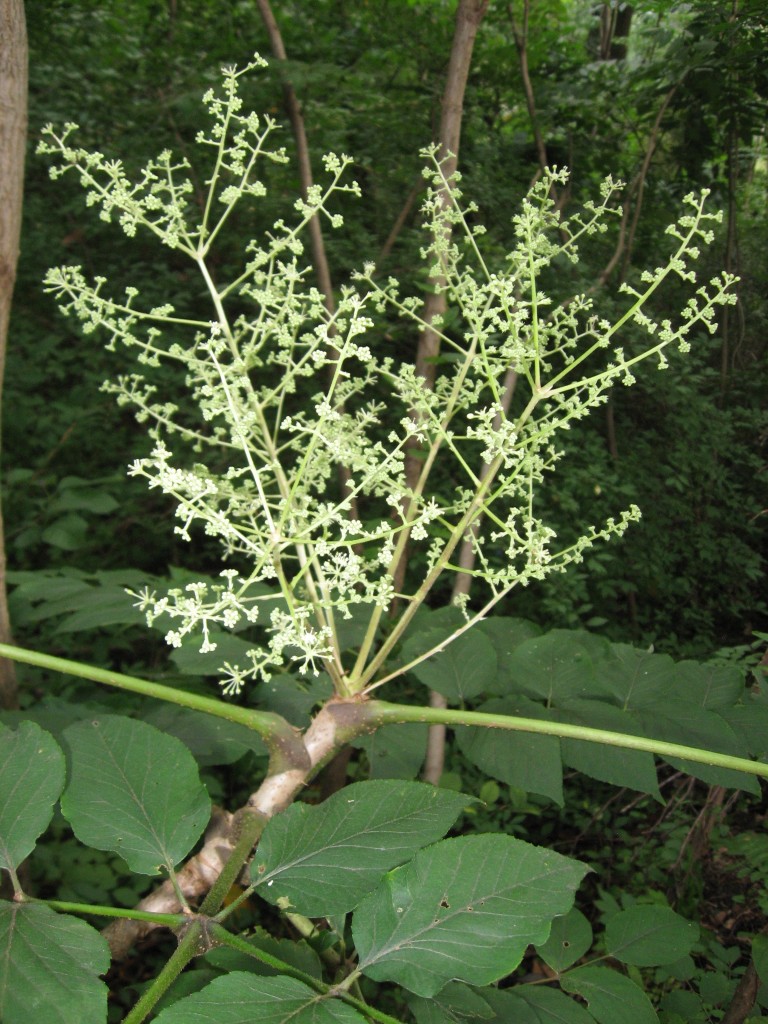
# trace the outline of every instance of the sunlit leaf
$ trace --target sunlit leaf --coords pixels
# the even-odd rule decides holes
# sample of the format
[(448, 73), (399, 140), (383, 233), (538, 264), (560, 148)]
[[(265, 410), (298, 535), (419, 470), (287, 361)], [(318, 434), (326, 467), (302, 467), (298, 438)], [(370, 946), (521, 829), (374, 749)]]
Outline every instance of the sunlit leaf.
[(545, 943), (536, 946), (537, 953), (552, 969), (558, 972), (565, 970), (581, 958), (591, 948), (593, 937), (592, 929), (588, 920), (575, 906), (565, 916), (554, 918), (549, 937)]

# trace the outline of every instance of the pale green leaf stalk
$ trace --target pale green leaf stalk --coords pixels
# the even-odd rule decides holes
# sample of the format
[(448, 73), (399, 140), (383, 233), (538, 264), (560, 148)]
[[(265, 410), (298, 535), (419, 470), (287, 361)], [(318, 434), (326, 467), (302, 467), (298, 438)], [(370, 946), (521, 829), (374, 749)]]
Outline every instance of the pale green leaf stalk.
[[(262, 240), (249, 243), (242, 268), (229, 281), (213, 280), (211, 251), (239, 202), (255, 202), (267, 193), (259, 168), (286, 159), (273, 120), (242, 111), (238, 79), (264, 63), (258, 58), (244, 70), (224, 69), (222, 91), (204, 96), (211, 127), (196, 142), (211, 160), (203, 211), (193, 204), (189, 163), (165, 151), (133, 180), (116, 160), (75, 147), (73, 124), (59, 134), (49, 126), (39, 150), (54, 159), (53, 177), (74, 171), (104, 221), (116, 219), (128, 236), (143, 228), (195, 264), (210, 297), (210, 315), (204, 320), (167, 305), (143, 309), (136, 288), (112, 296), (103, 277), (89, 282), (77, 266), (50, 270), (45, 283), (65, 313), (80, 319), (84, 332), (103, 331), (109, 347), (123, 346), (135, 354), (137, 370), (104, 385), (147, 426), (155, 447), (129, 468), (175, 501), (178, 535), (191, 542), (199, 529), (220, 541), (225, 563), (218, 586), (194, 583), (160, 596), (148, 590), (135, 595), (149, 622), (168, 623), (167, 642), (178, 647), (189, 634), (199, 634), (203, 653), (214, 649), (210, 628), (258, 624), (264, 638), (243, 665), (222, 664), (221, 685), (226, 694), (283, 670), (329, 674), (340, 697), (368, 692), (397, 675), (387, 661), (440, 578), (460, 571), (452, 557), (465, 536), (475, 545), (475, 588), (486, 588), (479, 611), (464, 606), (466, 622), (442, 647), (483, 617), (512, 589), (579, 563), (595, 542), (620, 536), (641, 512), (634, 506), (583, 532), (578, 541), (564, 548), (537, 510), (536, 493), (561, 456), (558, 435), (604, 402), (615, 383), (632, 384), (637, 365), (649, 359), (664, 368), (671, 348), (686, 352), (698, 330), (714, 330), (717, 306), (733, 301), (728, 274), (697, 288), (693, 264), (720, 216), (705, 210), (705, 196), (688, 195), (684, 214), (669, 228), (671, 251), (667, 263), (643, 275), (641, 291), (624, 285), (627, 307), (615, 323), (602, 318), (587, 294), (555, 306), (540, 284), (543, 271), (562, 258), (577, 262), (579, 239), (605, 230), (621, 183), (606, 179), (598, 200), (568, 219), (561, 217), (549, 196), (553, 185), (567, 181), (565, 170), (547, 170), (512, 217), (517, 244), (500, 265), (491, 266), (482, 253), (482, 228), (471, 226), (456, 176), (447, 183), (435, 149), (424, 151), (429, 188), (424, 211), (433, 242), (422, 252), (427, 265), (439, 264), (458, 327), (433, 324), (448, 355), (433, 389), (388, 353), (375, 319), (387, 309), (420, 328), (419, 301), (404, 296), (397, 280), (381, 281), (370, 263), (342, 290), (333, 316), (311, 283), (301, 236), (314, 215), (341, 227), (333, 202), (340, 193), (360, 194), (356, 183), (345, 180), (349, 157), (325, 156), (325, 182), (296, 204), (292, 221), (278, 220)], [(676, 320), (653, 321), (647, 302), (670, 276), (690, 282), (694, 293)], [(340, 648), (338, 626), (358, 605), (368, 617), (364, 642), (352, 656)], [(411, 590), (395, 595), (394, 572), (407, 547), (424, 572)], [(502, 380), (511, 368), (527, 391), (523, 407), (507, 415), (502, 404)], [(425, 454), (416, 488), (406, 486), (404, 452), (414, 437)], [(152, 371), (163, 363), (177, 367), (180, 395), (159, 395)], [(395, 597), (401, 613), (382, 638), (380, 625)], [(350, 471), (346, 493), (338, 492), (338, 465)], [(441, 490), (429, 489), (439, 466)], [(196, 406), (196, 421), (179, 411)]]

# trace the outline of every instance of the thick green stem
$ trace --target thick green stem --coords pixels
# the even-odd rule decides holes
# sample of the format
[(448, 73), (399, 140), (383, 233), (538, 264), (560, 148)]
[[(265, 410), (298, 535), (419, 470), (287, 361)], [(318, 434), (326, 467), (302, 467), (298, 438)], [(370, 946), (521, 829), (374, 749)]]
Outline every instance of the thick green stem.
[(445, 724), (451, 726), (477, 726), (548, 735), (643, 751), (669, 758), (678, 758), (768, 778), (768, 764), (713, 751), (641, 736), (559, 722), (480, 712), (394, 704), (372, 700), (364, 709), (365, 716), (372, 726), (409, 722)]
[(274, 713), (256, 711), (160, 684), (63, 658), (6, 644), (0, 644), (0, 656), (53, 671), (71, 675), (199, 711), (243, 725), (259, 734), (270, 744), (287, 729), (294, 732), (285, 719)]
[(240, 835), (222, 871), (200, 907), (200, 913), (210, 916), (218, 913), (228, 892), (231, 888), (265, 827), (267, 819), (256, 811), (244, 811), (240, 820)]
[(154, 913), (139, 910), (77, 903), (66, 901), (30, 898), (29, 902), (45, 904), (52, 909), (63, 913), (86, 914), (101, 917), (110, 917), (144, 921), (174, 929), (183, 924), (187, 916), (181, 913), (173, 914)]
[(323, 994), (328, 991), (329, 986), (310, 975), (261, 949), (252, 942), (228, 931), (221, 924), (211, 923), (210, 928), (210, 934), (217, 944), (225, 945), (255, 959), (280, 973), (297, 979)]
[(189, 928), (181, 939), (178, 946), (157, 977), (125, 1018), (123, 1024), (141, 1024), (147, 1018), (158, 1002), (185, 967), (195, 956), (204, 951), (203, 944), (205, 940), (203, 924), (201, 920), (195, 919), (190, 922)]
[(250, 942), (226, 931), (221, 925), (212, 924), (209, 933), (217, 942), (242, 952), (272, 967), (281, 974), (296, 978), (321, 995), (331, 998), (337, 998), (354, 1007), (365, 1016), (382, 1024), (401, 1024), (401, 1022), (385, 1013), (376, 1010), (352, 996), (338, 987), (334, 988), (312, 976), (305, 973), (258, 948)]

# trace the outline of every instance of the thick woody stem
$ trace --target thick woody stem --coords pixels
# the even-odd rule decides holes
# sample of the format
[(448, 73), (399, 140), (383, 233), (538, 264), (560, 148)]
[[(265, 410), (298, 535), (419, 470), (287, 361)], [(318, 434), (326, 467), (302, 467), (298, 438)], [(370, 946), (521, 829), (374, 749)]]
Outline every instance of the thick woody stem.
[[(303, 736), (285, 757), (279, 770), (268, 775), (241, 811), (235, 814), (220, 810), (214, 815), (202, 848), (177, 874), (177, 884), (189, 904), (197, 905), (214, 885), (225, 866), (239, 838), (241, 814), (257, 812), (267, 820), (290, 804), (316, 772), (334, 756), (350, 739), (369, 728), (362, 700), (345, 701), (339, 700), (329, 702), (318, 714)], [(158, 926), (148, 922), (129, 919), (117, 919), (102, 931), (109, 944), (113, 959), (124, 959), (133, 944)], [(136, 909), (156, 913), (175, 913), (181, 909), (171, 882), (166, 881), (138, 903)], [(290, 767), (289, 756), (294, 756), (294, 765)]]

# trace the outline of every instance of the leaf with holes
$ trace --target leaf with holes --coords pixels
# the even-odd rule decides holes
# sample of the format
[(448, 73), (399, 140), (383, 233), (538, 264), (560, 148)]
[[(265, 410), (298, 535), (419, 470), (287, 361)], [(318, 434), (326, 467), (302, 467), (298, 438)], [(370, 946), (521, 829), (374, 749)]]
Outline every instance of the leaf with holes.
[(536, 947), (537, 953), (549, 967), (558, 972), (565, 970), (582, 957), (592, 945), (593, 935), (591, 925), (585, 916), (576, 908), (572, 908), (567, 914), (554, 919), (549, 937), (546, 942)]
[(163, 867), (170, 870), (186, 856), (200, 836), (210, 817), (210, 800), (199, 778), (197, 766), (187, 747), (174, 737), (164, 734), (146, 723), (120, 716), (105, 715), (70, 727), (63, 733), (71, 754), (71, 779), (62, 799), (62, 810), (80, 841), (90, 846), (119, 853), (136, 873), (152, 875)]
[(376, 981), (395, 981), (419, 996), (432, 997), (451, 979), (486, 986), (516, 969), (528, 945), (546, 942), (552, 919), (570, 909), (574, 892), (589, 868), (578, 862), (505, 835), (485, 835), (445, 840), (421, 852), (408, 864), (390, 873), (356, 911), (353, 920), (353, 935), (362, 972)]
[(442, 837), (471, 798), (421, 783), (380, 780), (353, 784), (343, 789), (318, 806), (294, 804), (267, 823), (251, 868), (251, 876), (261, 895), (272, 903), (290, 906), (310, 918), (346, 913), (377, 885), (384, 873), (410, 859), (422, 847)]

